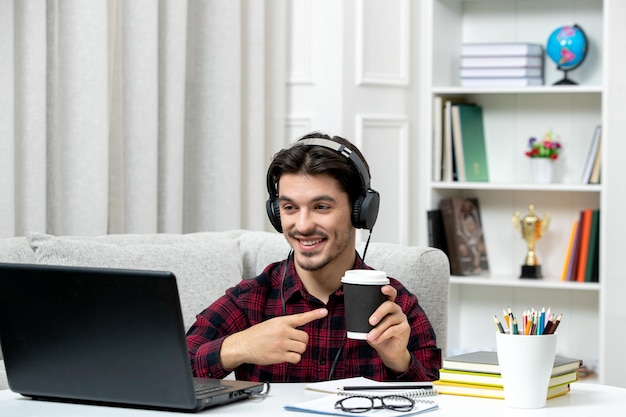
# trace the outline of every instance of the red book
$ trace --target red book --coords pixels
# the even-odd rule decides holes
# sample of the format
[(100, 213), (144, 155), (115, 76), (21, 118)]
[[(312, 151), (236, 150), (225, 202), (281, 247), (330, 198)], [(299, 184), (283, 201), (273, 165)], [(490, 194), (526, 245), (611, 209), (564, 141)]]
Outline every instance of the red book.
[(587, 261), (585, 278), (585, 282), (592, 282), (594, 275), (597, 275), (598, 262), (597, 262), (596, 258), (598, 255), (599, 233), (599, 222), (600, 210), (593, 210), (592, 214), (590, 232)]
[(584, 209), (581, 214), (580, 224), (581, 230), (581, 239), (579, 249), (579, 259), (576, 274), (576, 281), (581, 282), (585, 281), (586, 268), (588, 256), (589, 242), (591, 226), (592, 213), (592, 209)]

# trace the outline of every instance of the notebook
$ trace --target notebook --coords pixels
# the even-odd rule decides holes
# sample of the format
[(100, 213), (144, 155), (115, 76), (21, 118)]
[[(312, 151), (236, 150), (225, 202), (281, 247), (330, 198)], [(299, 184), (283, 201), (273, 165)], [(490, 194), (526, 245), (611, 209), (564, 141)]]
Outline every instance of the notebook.
[[(155, 409), (194, 411), (243, 399), (264, 392), (264, 383), (243, 381), (192, 378), (175, 275), (168, 272), (21, 264), (0, 264), (0, 340), (10, 389), (27, 397), (39, 399), (125, 406)], [(196, 395), (194, 385), (204, 386), (205, 392)]]
[[(379, 409), (366, 412), (365, 414), (374, 414), (379, 417), (392, 416), (399, 417), (413, 415), (435, 410), (439, 407), (435, 399), (423, 398), (437, 396), (437, 390), (433, 387), (432, 382), (379, 382), (363, 377), (355, 377), (343, 379), (305, 384), (305, 389), (330, 394), (323, 397), (294, 404), (289, 404), (283, 407), (289, 411), (294, 411), (319, 414), (345, 416), (355, 415), (356, 411), (345, 411), (337, 407), (337, 402), (347, 397), (365, 397), (376, 398), (387, 396), (386, 402), (393, 401), (393, 396), (401, 396), (411, 398), (414, 403), (410, 410), (401, 410)], [(379, 405), (378, 399), (370, 404)], [(366, 400), (365, 407), (368, 404)]]
[(397, 394), (414, 398), (438, 395), (437, 391), (433, 386), (432, 382), (406, 382), (402, 381), (386, 382), (380, 382), (364, 377), (353, 377), (343, 379), (315, 382), (306, 384), (304, 389), (318, 392), (342, 395), (361, 394), (368, 395)]

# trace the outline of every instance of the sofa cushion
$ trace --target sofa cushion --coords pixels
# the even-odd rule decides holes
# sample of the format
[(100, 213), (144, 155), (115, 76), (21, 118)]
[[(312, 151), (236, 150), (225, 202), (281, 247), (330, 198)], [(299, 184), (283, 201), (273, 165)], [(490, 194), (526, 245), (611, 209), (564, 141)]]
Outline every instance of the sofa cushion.
[(26, 237), (35, 254), (35, 263), (62, 265), (154, 270), (164, 270), (173, 272), (177, 279), (185, 328), (188, 329), (195, 320), (195, 316), (229, 288), (241, 280), (243, 270), (240, 253), (236, 241), (224, 234), (207, 232), (184, 235), (173, 234), (123, 235), (109, 235), (90, 238), (84, 237), (56, 237), (51, 235), (38, 233), (28, 233)]
[(290, 247), (283, 235), (278, 233), (272, 232), (255, 231), (243, 233), (236, 237), (242, 258), (244, 270), (243, 278), (252, 278), (260, 274), (269, 264), (286, 259), (290, 251)]
[(12, 237), (0, 239), (0, 262), (9, 263), (30, 263), (34, 262), (34, 255), (26, 240), (22, 237)]

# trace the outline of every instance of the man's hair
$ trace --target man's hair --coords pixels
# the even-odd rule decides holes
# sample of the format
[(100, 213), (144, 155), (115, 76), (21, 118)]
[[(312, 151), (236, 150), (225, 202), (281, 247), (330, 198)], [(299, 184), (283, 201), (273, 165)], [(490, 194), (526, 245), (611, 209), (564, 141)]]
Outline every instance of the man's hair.
[[(353, 164), (348, 161), (346, 157), (331, 149), (321, 146), (296, 146), (297, 142), (292, 146), (282, 150), (275, 154), (268, 168), (268, 181), (275, 185), (278, 193), (278, 183), (281, 176), (285, 174), (329, 175), (337, 180), (342, 190), (348, 194), (351, 206), (363, 193), (362, 179)], [(312, 132), (297, 140), (316, 138), (331, 140), (345, 146), (358, 155), (367, 169), (367, 174), (370, 174), (369, 166), (359, 149), (347, 139), (337, 136), (330, 137), (329, 135), (318, 132)]]

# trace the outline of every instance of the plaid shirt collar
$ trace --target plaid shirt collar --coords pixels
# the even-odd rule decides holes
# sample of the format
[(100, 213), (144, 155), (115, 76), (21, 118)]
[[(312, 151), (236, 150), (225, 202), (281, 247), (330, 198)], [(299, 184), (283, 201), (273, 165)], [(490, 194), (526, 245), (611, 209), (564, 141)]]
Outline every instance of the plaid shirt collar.
[[(285, 302), (289, 302), (292, 297), (297, 296), (303, 298), (303, 299), (311, 296), (310, 295), (304, 286), (296, 271), (294, 257), (289, 257), (284, 263), (283, 268), (287, 268), (283, 284), (284, 288), (284, 296)], [(366, 265), (356, 250), (355, 251), (355, 256), (356, 254), (355, 262), (352, 269), (372, 269)], [(344, 291), (342, 286), (333, 294), (336, 296), (343, 296)]]

